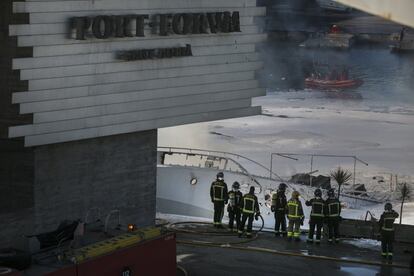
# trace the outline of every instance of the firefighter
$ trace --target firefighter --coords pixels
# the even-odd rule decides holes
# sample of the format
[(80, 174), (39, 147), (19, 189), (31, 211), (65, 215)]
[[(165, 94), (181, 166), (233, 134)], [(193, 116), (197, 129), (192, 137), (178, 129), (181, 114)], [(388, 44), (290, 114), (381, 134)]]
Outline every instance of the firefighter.
[(291, 198), (287, 203), (287, 214), (289, 222), (288, 227), (288, 231), (287, 236), (289, 241), (291, 241), (293, 237), (296, 241), (300, 241), (300, 225), (303, 225), (304, 217), (304, 215), (302, 205), (300, 200), (299, 199), (300, 195), (298, 191), (293, 191), (292, 194)]
[(273, 213), (274, 211), (275, 223), (275, 235), (276, 237), (280, 237), (281, 235), (285, 237), (287, 235), (286, 226), (286, 213), (287, 201), (285, 193), (287, 185), (284, 183), (280, 183), (277, 193), (273, 194), (272, 197), (272, 202), (271, 209)]
[(210, 193), (211, 200), (214, 205), (214, 227), (218, 228), (222, 228), (222, 221), (221, 223), (224, 213), (224, 207), (228, 200), (228, 190), (227, 185), (224, 181), (224, 174), (221, 172), (219, 172), (215, 181), (211, 184)]
[(331, 188), (331, 189), (328, 190), (328, 198), (325, 202), (325, 209), (326, 221), (328, 225), (328, 230), (329, 234), (328, 241), (330, 243), (336, 242), (334, 243), (339, 243), (339, 225), (341, 218), (340, 213), (341, 215), (341, 205), (339, 200), (335, 195), (335, 190)]
[(394, 231), (395, 231), (394, 227), (394, 223), (395, 219), (400, 215), (392, 209), (392, 203), (386, 203), (384, 207), (385, 210), (381, 216), (379, 222), (380, 231), (381, 237), (382, 257), (392, 262), (393, 255), (393, 251)]
[(254, 217), (257, 221), (259, 214), (260, 216), (260, 211), (259, 207), (258, 200), (254, 193), (255, 189), (253, 186), (251, 186), (248, 194), (244, 195), (244, 196), (241, 203), (242, 217), (242, 218), (238, 232), (239, 237), (241, 237), (244, 231), (244, 227), (247, 220), (248, 221), (246, 235), (249, 238), (253, 237), (252, 236), (252, 229), (253, 221)]
[(229, 219), (229, 230), (233, 232), (234, 219), (236, 223), (236, 227), (235, 232), (239, 229), (241, 217), (241, 211), (240, 209), (241, 203), (243, 196), (241, 192), (239, 191), (240, 187), (240, 185), (237, 181), (235, 182), (234, 182), (232, 186), (232, 190), (228, 193), (229, 203), (227, 208)]
[(315, 242), (316, 244), (320, 244), (321, 238), (321, 232), (323, 224), (324, 218), (324, 207), (325, 203), (323, 199), (322, 198), (322, 192), (320, 189), (316, 189), (314, 193), (315, 197), (310, 200), (309, 200), (304, 203), (308, 206), (311, 206), (311, 209), (309, 225), (309, 233), (307, 241), (309, 243), (313, 243), (315, 228), (316, 226), (316, 237)]

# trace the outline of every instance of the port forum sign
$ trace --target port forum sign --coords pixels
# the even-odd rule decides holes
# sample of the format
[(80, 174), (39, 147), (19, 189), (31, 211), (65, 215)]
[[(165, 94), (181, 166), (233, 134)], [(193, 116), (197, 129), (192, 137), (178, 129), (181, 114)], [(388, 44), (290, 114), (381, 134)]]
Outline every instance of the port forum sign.
[[(145, 37), (145, 27), (148, 26), (153, 34), (165, 37), (172, 35), (189, 35), (193, 34), (226, 33), (241, 32), (240, 25), (240, 14), (236, 11), (232, 12), (224, 11), (226, 12), (202, 13), (185, 13), (150, 15), (146, 14), (132, 15), (104, 15), (93, 17), (75, 17), (71, 19), (71, 29), (74, 34), (73, 38), (77, 40), (100, 39), (139, 37)], [(126, 61), (189, 56), (192, 56), (191, 44), (188, 44), (184, 47), (161, 48), (149, 49), (141, 49), (126, 51), (121, 51), (117, 53), (117, 59)]]

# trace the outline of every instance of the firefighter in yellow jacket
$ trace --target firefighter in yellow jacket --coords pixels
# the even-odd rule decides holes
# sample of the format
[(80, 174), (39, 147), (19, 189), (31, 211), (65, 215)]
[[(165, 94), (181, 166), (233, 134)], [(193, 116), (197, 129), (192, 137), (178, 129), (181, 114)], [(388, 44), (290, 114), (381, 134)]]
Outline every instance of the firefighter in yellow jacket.
[(288, 225), (288, 240), (291, 241), (294, 237), (296, 241), (300, 241), (300, 226), (303, 225), (304, 217), (304, 215), (302, 205), (300, 200), (299, 199), (300, 195), (298, 191), (293, 191), (292, 194), (291, 198), (287, 203), (287, 214), (289, 222)]
[(211, 200), (214, 205), (214, 227), (218, 228), (222, 228), (222, 220), (224, 213), (224, 208), (226, 203), (227, 205), (228, 197), (228, 189), (227, 185), (224, 181), (224, 175), (221, 171), (217, 175), (216, 181), (215, 181), (211, 184), (210, 193)]
[(244, 227), (247, 220), (248, 223), (247, 226), (246, 235), (248, 238), (252, 237), (252, 231), (253, 221), (254, 217), (257, 220), (260, 215), (259, 203), (257, 198), (254, 194), (255, 188), (251, 185), (249, 193), (245, 195), (244, 196), (241, 203), (242, 217), (242, 218), (238, 232), (239, 237), (241, 237), (244, 231)]

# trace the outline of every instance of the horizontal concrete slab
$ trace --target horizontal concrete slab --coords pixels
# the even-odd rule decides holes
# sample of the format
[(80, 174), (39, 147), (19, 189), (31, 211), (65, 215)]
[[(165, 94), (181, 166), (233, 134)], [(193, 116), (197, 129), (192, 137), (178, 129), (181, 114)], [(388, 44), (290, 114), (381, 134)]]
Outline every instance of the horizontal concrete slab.
[[(13, 70), (24, 69), (32, 69), (52, 67), (56, 68), (76, 65), (99, 64), (114, 62), (114, 52), (107, 52), (105, 53), (88, 54), (78, 55), (71, 55), (48, 57), (26, 58), (17, 58), (13, 59)], [(214, 55), (234, 54), (243, 53), (250, 53), (255, 51), (255, 44), (235, 44), (233, 45), (207, 46), (192, 47), (193, 56), (196, 57)], [(159, 63), (167, 62), (165, 59)], [(140, 61), (144, 63), (148, 61)]]
[(241, 34), (223, 34), (204, 37), (167, 38), (169, 39), (162, 38), (144, 40), (128, 39), (114, 42), (112, 41), (108, 42), (90, 43), (70, 45), (42, 46), (33, 47), (33, 57), (54, 56), (65, 55), (84, 54), (97, 53), (112, 52), (124, 50), (129, 50), (151, 48), (165, 48), (170, 47), (173, 45), (182, 45), (191, 44), (192, 47), (207, 46), (233, 45), (240, 44), (249, 44), (262, 42), (267, 39), (267, 35), (256, 32), (249, 34), (245, 33)]
[[(67, 22), (67, 19), (71, 17), (93, 16), (102, 15), (121, 15), (127, 12), (131, 14), (155, 14), (160, 13), (160, 9), (131, 9), (127, 11), (119, 10), (80, 11), (60, 12), (55, 12), (51, 13), (43, 12), (30, 13), (30, 21), (32, 24), (55, 23)], [(238, 7), (230, 6), (228, 7), (198, 8), (192, 8), (186, 7), (178, 8), (176, 7), (168, 9), (163, 9), (163, 13), (189, 13), (212, 12), (235, 11), (239, 11), (241, 17), (256, 16), (266, 16), (266, 11), (265, 7), (244, 7), (242, 8)]]
[(29, 91), (39, 90), (59, 88), (94, 85), (99, 84), (134, 81), (142, 80), (170, 78), (218, 73), (223, 73), (243, 71), (256, 70), (262, 68), (263, 62), (245, 62), (226, 64), (199, 66), (193, 66), (181, 68), (171, 68), (156, 70), (150, 70), (140, 71), (138, 75), (135, 71), (104, 74), (58, 78), (35, 80), (31, 80), (29, 83)]
[[(243, 89), (242, 85), (237, 85), (233, 82), (227, 82), (225, 83), (211, 84), (200, 86), (191, 86), (180, 88), (171, 88), (156, 90), (151, 90), (114, 94), (85, 97), (50, 101), (45, 101), (21, 104), (21, 113), (35, 113), (55, 111), (61, 111), (63, 114), (66, 110), (95, 106), (102, 106), (117, 103), (126, 105), (130, 102), (165, 99), (175, 97), (182, 97), (180, 96), (190, 97), (185, 102), (190, 105), (191, 95), (196, 95), (206, 93), (210, 93), (213, 97), (214, 93)], [(254, 81), (249, 85), (258, 85)], [(55, 117), (49, 117), (52, 119)]]
[[(247, 89), (253, 89), (258, 88), (258, 82), (255, 80), (248, 80), (248, 81), (217, 83), (195, 86), (191, 86), (179, 88), (171, 88), (155, 90), (148, 90), (135, 92), (131, 92), (119, 94), (113, 94), (97, 96), (41, 102), (47, 110), (49, 106), (62, 107), (56, 110), (41, 112), (35, 112), (33, 122), (38, 123), (72, 119), (85, 117), (89, 117), (141, 109), (144, 110), (150, 107), (144, 103), (147, 101), (156, 101), (163, 98), (162, 104), (166, 106), (172, 105), (174, 101), (182, 104), (189, 101), (192, 96), (208, 93), (212, 98), (215, 97), (215, 93), (221, 93), (231, 91), (242, 92)], [(161, 109), (160, 103), (157, 107)]]
[(169, 9), (178, 7), (199, 8), (226, 7), (249, 7), (256, 6), (256, 0), (211, 0), (207, 1), (201, 0), (194, 0), (190, 1), (186, 0), (176, 0), (172, 1), (158, 0), (145, 1), (127, 0), (109, 1), (111, 0), (89, 1), (81, 1), (50, 1), (44, 2), (40, 1), (34, 2), (17, 2), (13, 3), (13, 9), (14, 13), (50, 12), (67, 11), (85, 11), (108, 10), (120, 10), (143, 9), (157, 9), (161, 11), (165, 9)]
[(117, 94), (119, 93), (167, 88), (177, 88), (177, 89), (188, 86), (207, 84), (215, 83), (230, 82), (254, 79), (255, 73), (254, 71), (241, 71), (239, 72), (213, 74), (198, 76), (194, 76), (180, 77), (160, 79), (141, 81), (123, 82), (107, 84), (100, 84), (91, 86), (75, 87), (56, 89), (33, 91), (13, 93), (13, 103), (26, 102), (48, 101), (58, 99), (67, 99), (97, 95)]
[(217, 55), (194, 57), (185, 57), (169, 59), (141, 60), (143, 61), (131, 61), (127, 62), (123, 61), (116, 61), (104, 63), (75, 66), (65, 66), (49, 68), (20, 70), (20, 80), (34, 80), (66, 77), (92, 75), (134, 71), (135, 72), (146, 70), (157, 70), (178, 67), (187, 67), (235, 63), (257, 61), (259, 60), (259, 53), (248, 53), (246, 54), (235, 54)]
[(156, 128), (160, 128), (191, 123), (208, 121), (221, 120), (230, 118), (250, 116), (261, 114), (261, 107), (247, 107), (245, 108), (231, 109), (210, 111), (201, 113), (198, 110), (196, 113), (179, 116), (173, 116), (161, 118), (153, 120), (136, 122), (93, 128), (64, 132), (54, 133), (41, 135), (29, 136), (25, 136), (25, 146), (32, 146), (66, 142), (105, 136), (124, 133), (128, 133)]
[[(38, 124), (18, 126), (10, 128), (9, 135), (11, 138), (24, 136), (35, 135), (79, 129), (98, 127), (108, 125), (114, 125), (132, 122), (173, 116), (177, 116), (190, 113), (194, 113), (198, 111), (201, 113), (216, 110), (220, 110), (237, 108), (250, 106), (251, 98), (257, 96), (262, 96), (264, 89), (255, 89), (251, 90), (234, 91), (222, 93), (213, 93), (190, 96), (185, 99), (183, 97), (179, 98), (162, 99), (149, 101), (135, 102), (135, 109), (139, 111), (118, 110), (119, 113), (109, 114), (103, 113), (93, 117), (85, 117), (78, 119), (69, 120)], [(191, 101), (192, 105), (186, 104)], [(134, 110), (134, 106), (130, 109)]]

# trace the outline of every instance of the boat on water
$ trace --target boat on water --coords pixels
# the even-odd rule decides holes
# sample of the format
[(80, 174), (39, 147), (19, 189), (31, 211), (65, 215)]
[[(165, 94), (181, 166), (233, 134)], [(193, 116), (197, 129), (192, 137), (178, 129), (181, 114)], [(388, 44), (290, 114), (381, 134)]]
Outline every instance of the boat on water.
[(319, 79), (311, 77), (309, 77), (305, 79), (305, 87), (308, 88), (315, 88), (327, 90), (328, 89), (343, 89), (356, 88), (362, 85), (364, 80), (360, 79), (356, 79), (336, 80), (331, 80)]
[[(213, 210), (210, 198), (210, 185), (218, 172), (224, 172), (225, 180), (230, 188), (234, 180), (240, 183), (243, 195), (249, 191), (250, 186), (254, 186), (260, 205), (260, 211), (264, 220), (263, 225), (265, 229), (272, 230), (274, 226), (274, 215), (271, 211), (271, 197), (277, 191), (279, 184), (283, 182), (287, 184), (287, 196), (294, 190), (300, 191), (302, 201), (312, 198), (317, 185), (304, 185), (281, 177), (273, 170), (247, 157), (232, 153), (197, 149), (183, 148), (159, 147), (158, 152), (157, 185), (157, 212), (165, 214), (171, 214), (188, 217), (193, 217), (209, 219), (213, 218)], [(361, 209), (359, 216), (365, 216), (365, 209), (383, 204), (390, 194), (384, 194), (368, 190), (362, 194), (351, 187), (341, 193), (341, 201), (347, 206), (351, 207), (357, 204)], [(310, 209), (305, 207), (305, 217), (309, 218)], [(261, 227), (262, 221), (256, 221), (256, 226)], [(345, 207), (344, 214), (348, 212)], [(352, 214), (357, 210), (353, 209)]]
[(395, 45), (390, 46), (391, 50), (392, 53), (407, 54), (413, 54), (414, 52), (414, 31), (413, 29), (409, 29), (404, 27), (401, 31), (399, 36), (398, 43)]

